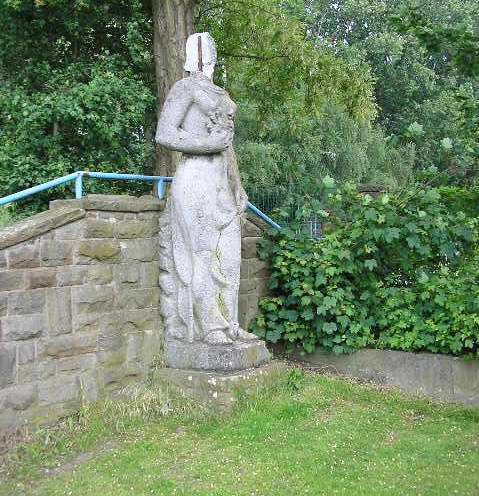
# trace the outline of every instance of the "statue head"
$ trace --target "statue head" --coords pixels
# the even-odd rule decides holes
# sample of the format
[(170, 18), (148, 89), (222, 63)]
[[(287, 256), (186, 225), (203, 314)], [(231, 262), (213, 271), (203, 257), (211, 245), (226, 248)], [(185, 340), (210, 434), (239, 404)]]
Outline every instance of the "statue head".
[(191, 73), (197, 72), (201, 72), (211, 80), (217, 59), (217, 55), (215, 43), (212, 37), (207, 31), (203, 33), (196, 33), (188, 37), (186, 45), (186, 61), (184, 67), (185, 70)]

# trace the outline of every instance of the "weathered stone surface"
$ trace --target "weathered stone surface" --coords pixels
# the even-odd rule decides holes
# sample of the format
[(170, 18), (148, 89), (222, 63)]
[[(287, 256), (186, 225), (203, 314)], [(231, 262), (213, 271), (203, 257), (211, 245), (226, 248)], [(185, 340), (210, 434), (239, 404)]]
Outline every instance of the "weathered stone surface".
[(108, 284), (112, 282), (113, 276), (112, 265), (99, 264), (97, 265), (90, 265), (70, 266), (58, 268), (57, 279), (57, 283), (59, 287), (70, 286), (77, 286), (90, 283), (97, 285)]
[(41, 262), (43, 266), (58, 266), (71, 265), (73, 260), (72, 257), (73, 245), (73, 241), (47, 240), (42, 240), (41, 249)]
[(2, 317), (6, 315), (7, 314), (8, 302), (8, 294), (6, 293), (0, 293), (0, 317)]
[(66, 240), (77, 240), (82, 238), (84, 230), (85, 222), (85, 218), (82, 219), (63, 226), (57, 228), (53, 231), (54, 235), (54, 239), (63, 241)]
[(97, 336), (94, 334), (82, 334), (63, 335), (39, 341), (39, 356), (45, 356), (58, 357), (58, 358), (85, 354), (94, 352), (97, 348)]
[(159, 288), (149, 288), (147, 289), (120, 289), (116, 295), (116, 307), (123, 309), (140, 309), (158, 306), (160, 297)]
[(23, 243), (19, 246), (13, 247), (8, 250), (8, 266), (10, 269), (31, 268), (40, 266), (40, 254), (39, 243), (37, 242), (35, 243)]
[(0, 271), (0, 291), (8, 291), (20, 289), (25, 289), (25, 272), (18, 270), (12, 270), (10, 271)]
[(235, 342), (234, 344), (210, 346), (202, 342), (188, 343), (176, 340), (167, 339), (165, 343), (165, 359), (167, 366), (174, 368), (228, 372), (242, 370), (262, 365), (268, 362), (270, 358), (269, 353), (263, 341), (241, 342)]
[(48, 335), (53, 336), (72, 332), (71, 292), (71, 288), (51, 288), (47, 290), (47, 307), (48, 329)]
[(263, 230), (254, 223), (248, 218), (247, 218), (243, 220), (242, 225), (242, 236), (245, 237), (261, 237), (263, 233)]
[(155, 379), (165, 383), (168, 387), (176, 389), (186, 395), (206, 402), (213, 407), (217, 407), (221, 410), (229, 410), (234, 404), (238, 397), (238, 393), (247, 394), (256, 394), (262, 388), (276, 380), (285, 368), (284, 364), (273, 362), (262, 366), (231, 373), (219, 373), (211, 371), (187, 370), (170, 368), (160, 369), (155, 372)]
[(13, 341), (30, 339), (42, 335), (46, 329), (46, 324), (44, 314), (38, 315), (10, 316), (2, 318), (1, 323), (1, 341)]
[(257, 243), (260, 239), (256, 237), (246, 237), (242, 239), (242, 257), (243, 259), (247, 259), (256, 258), (257, 256)]
[(16, 349), (14, 345), (6, 344), (0, 344), (0, 388), (4, 388), (6, 385), (14, 383), (15, 379), (16, 361)]
[(37, 385), (17, 385), (19, 386), (12, 387), (7, 390), (5, 405), (6, 408), (11, 408), (14, 410), (25, 410), (35, 402), (37, 395)]
[(0, 230), (0, 249), (6, 248), (41, 235), (50, 231), (55, 228), (74, 221), (85, 216), (85, 212), (81, 209), (67, 207), (69, 208), (61, 208), (55, 211), (47, 211), (33, 216), (23, 221), (18, 222), (13, 225)]
[(384, 385), (397, 387), (405, 392), (414, 394), (427, 396), (437, 400), (452, 402), (458, 402), (468, 405), (479, 406), (479, 364), (475, 361), (468, 362), (460, 358), (443, 355), (424, 353), (413, 353), (383, 350), (360, 350), (349, 355), (333, 355), (321, 350), (317, 350), (312, 354), (301, 356), (297, 353), (297, 358), (312, 365), (320, 367), (326, 372), (345, 374)]
[(136, 220), (128, 220), (120, 221), (116, 223), (116, 237), (119, 238), (129, 239), (148, 238), (152, 236), (153, 234), (152, 224), (148, 222), (143, 222)]
[(139, 283), (141, 266), (142, 264), (129, 263), (127, 264), (121, 263), (123, 264), (117, 264), (114, 268), (114, 279), (116, 283), (121, 285), (128, 286), (132, 286), (137, 287)]
[(145, 287), (158, 287), (159, 275), (160, 270), (157, 262), (145, 262), (140, 265), (140, 286)]
[(80, 397), (80, 388), (78, 379), (74, 376), (62, 375), (39, 383), (38, 388), (38, 395), (39, 405), (50, 405), (60, 403), (64, 403), (72, 401), (79, 401)]
[(124, 262), (136, 261), (143, 262), (150, 262), (154, 260), (158, 257), (158, 248), (156, 240), (152, 239), (144, 239), (140, 240), (125, 240), (121, 242), (122, 250), (122, 258)]
[(100, 262), (115, 263), (120, 261), (121, 248), (119, 242), (116, 240), (83, 240), (78, 245), (78, 263), (83, 264), (96, 263)]
[(45, 291), (44, 289), (35, 289), (37, 290), (20, 291), (10, 292), (8, 300), (8, 315), (20, 315), (39, 314), (44, 312), (46, 302)]
[(17, 345), (17, 363), (20, 365), (24, 365), (24, 364), (33, 362), (35, 358), (35, 349), (36, 349), (34, 341), (27, 341), (23, 342), (19, 342)]
[(47, 288), (56, 286), (56, 268), (39, 268), (27, 271), (26, 272), (26, 285), (27, 289)]
[(149, 195), (140, 197), (136, 197), (124, 195), (92, 195), (85, 196), (82, 200), (57, 200), (50, 203), (50, 209), (54, 211), (61, 208), (70, 207), (79, 207), (85, 210), (93, 210), (113, 212), (131, 212), (154, 211), (161, 211), (164, 207), (164, 202)]
[(115, 224), (111, 220), (93, 219), (86, 219), (85, 223), (84, 234), (84, 238), (113, 238), (114, 234)]
[(6, 254), (6, 250), (1, 250), (0, 253), (0, 269), (4, 269), (7, 268), (7, 261)]
[(89, 355), (84, 355), (61, 358), (56, 362), (57, 372), (74, 372), (81, 371), (81, 372), (94, 369), (97, 360), (95, 354), (87, 354)]
[(113, 311), (114, 297), (114, 293), (112, 287), (108, 286), (83, 286), (79, 287), (74, 287), (71, 289), (72, 293), (72, 303), (74, 311), (78, 314), (90, 314), (107, 313)]

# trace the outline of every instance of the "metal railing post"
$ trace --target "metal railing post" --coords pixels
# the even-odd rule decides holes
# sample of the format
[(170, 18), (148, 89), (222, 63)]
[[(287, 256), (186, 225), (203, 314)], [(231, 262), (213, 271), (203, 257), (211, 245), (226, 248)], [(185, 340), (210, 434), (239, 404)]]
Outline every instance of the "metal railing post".
[(165, 186), (163, 178), (161, 178), (157, 181), (156, 182), (156, 194), (158, 198), (158, 199), (162, 200), (164, 198), (165, 190)]
[(83, 177), (83, 172), (78, 172), (75, 181), (75, 198), (77, 199), (81, 199), (83, 194), (83, 181), (82, 183)]

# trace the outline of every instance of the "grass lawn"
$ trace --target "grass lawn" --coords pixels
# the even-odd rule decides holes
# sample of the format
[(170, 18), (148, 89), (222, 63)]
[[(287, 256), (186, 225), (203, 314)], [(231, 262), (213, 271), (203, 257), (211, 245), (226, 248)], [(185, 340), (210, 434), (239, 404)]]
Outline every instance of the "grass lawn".
[(253, 399), (240, 401), (238, 408), (227, 418), (215, 418), (204, 414), (201, 408), (188, 408), (165, 415), (134, 416), (124, 421), (126, 409), (111, 416), (96, 410), (66, 424), (61, 430), (41, 433), (37, 439), (16, 451), (1, 473), (0, 495), (113, 495), (264, 496), (317, 495), (479, 495), (479, 411), (450, 406), (441, 406), (337, 379), (307, 373), (302, 376), (296, 371), (283, 376), (279, 384)]

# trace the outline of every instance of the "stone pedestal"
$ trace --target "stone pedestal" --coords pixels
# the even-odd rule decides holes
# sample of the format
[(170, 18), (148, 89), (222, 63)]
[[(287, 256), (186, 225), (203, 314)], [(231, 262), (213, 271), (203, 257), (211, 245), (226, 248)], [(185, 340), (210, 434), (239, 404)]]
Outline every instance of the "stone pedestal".
[(258, 367), (234, 372), (224, 373), (202, 370), (189, 370), (170, 368), (161, 369), (157, 371), (157, 379), (184, 395), (206, 403), (219, 412), (226, 412), (231, 409), (239, 397), (243, 394), (253, 395), (267, 385), (273, 382), (285, 367), (282, 363), (273, 362)]
[(193, 370), (204, 370), (218, 372), (234, 372), (261, 366), (269, 362), (270, 355), (263, 341), (235, 342), (233, 344), (212, 346), (202, 342), (189, 343), (182, 341), (171, 339), (167, 339), (165, 345), (165, 355), (166, 365), (171, 368)]

